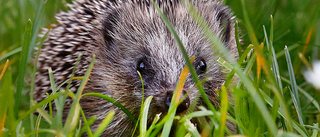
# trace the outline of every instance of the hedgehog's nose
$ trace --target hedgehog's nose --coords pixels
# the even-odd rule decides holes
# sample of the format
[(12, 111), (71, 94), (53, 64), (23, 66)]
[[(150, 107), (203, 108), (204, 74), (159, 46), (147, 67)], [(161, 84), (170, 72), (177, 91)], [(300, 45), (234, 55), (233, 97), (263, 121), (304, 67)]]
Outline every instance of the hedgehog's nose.
[[(182, 101), (184, 102), (181, 102), (177, 109), (177, 114), (181, 113), (188, 109), (190, 102), (190, 100), (188, 96)], [(166, 101), (166, 105), (169, 110), (169, 107), (171, 103), (173, 92), (174, 91), (169, 91), (167, 92)], [(181, 95), (180, 98), (185, 97), (183, 96), (187, 93), (183, 90)]]

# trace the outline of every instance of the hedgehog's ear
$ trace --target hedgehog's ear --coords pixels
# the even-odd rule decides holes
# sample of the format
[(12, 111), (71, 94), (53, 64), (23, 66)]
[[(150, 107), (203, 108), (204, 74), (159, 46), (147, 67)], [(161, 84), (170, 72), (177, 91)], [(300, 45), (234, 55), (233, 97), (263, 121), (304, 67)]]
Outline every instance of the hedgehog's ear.
[(222, 8), (222, 9), (217, 12), (216, 17), (220, 24), (219, 25), (220, 29), (221, 27), (221, 32), (222, 40), (224, 43), (228, 43), (230, 40), (232, 34), (230, 33), (233, 33), (232, 28), (233, 28), (232, 17), (230, 14), (231, 14), (229, 9), (225, 7)]
[(119, 17), (117, 12), (115, 11), (113, 11), (109, 13), (105, 18), (103, 22), (103, 32), (104, 40), (106, 44), (106, 45), (110, 45), (110, 44), (113, 40), (112, 34), (114, 31), (114, 27)]

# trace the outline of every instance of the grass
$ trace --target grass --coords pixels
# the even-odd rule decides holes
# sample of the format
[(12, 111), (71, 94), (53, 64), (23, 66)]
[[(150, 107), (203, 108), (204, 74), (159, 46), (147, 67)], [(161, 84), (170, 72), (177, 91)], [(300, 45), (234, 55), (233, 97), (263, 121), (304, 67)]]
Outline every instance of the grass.
[[(81, 85), (75, 95), (67, 89), (63, 91), (58, 90), (61, 85), (56, 86), (51, 75), (51, 84), (54, 92), (44, 100), (36, 104), (27, 92), (33, 89), (34, 81), (30, 83), (25, 82), (26, 77), (34, 77), (36, 69), (30, 65), (30, 59), (34, 52), (33, 47), (40, 46), (44, 39), (37, 37), (40, 28), (54, 22), (53, 16), (59, 9), (66, 10), (66, 3), (71, 2), (66, 0), (46, 1), (42, 0), (10, 1), (0, 0), (0, 109), (0, 136), (80, 136), (85, 132), (90, 136), (100, 136), (115, 114), (113, 110), (109, 112), (96, 131), (91, 131), (90, 125), (95, 121), (95, 117), (86, 119), (79, 103), (80, 98), (84, 96), (96, 96), (107, 100), (120, 108), (138, 125), (136, 131), (142, 136), (168, 136), (174, 119), (179, 123), (176, 136), (218, 136), (231, 135), (226, 126), (227, 119), (237, 124), (237, 134), (248, 136), (291, 136), (318, 137), (320, 119), (319, 114), (320, 91), (304, 80), (303, 71), (315, 69), (310, 64), (315, 61), (319, 60), (320, 32), (320, 2), (316, 0), (294, 1), (284, 0), (280, 1), (272, 0), (259, 1), (251, 0), (224, 0), (225, 4), (230, 6), (236, 16), (240, 32), (236, 31), (236, 35), (241, 37), (242, 41), (237, 37), (237, 45), (240, 57), (237, 61), (229, 57), (225, 48), (204, 23), (192, 6), (188, 7), (190, 13), (203, 29), (207, 37), (215, 47), (216, 53), (223, 53), (218, 60), (222, 67), (228, 70), (225, 83), (218, 92), (220, 94), (221, 108), (216, 110), (205, 95), (191, 62), (172, 26), (165, 16), (161, 16), (174, 36), (187, 62), (180, 79), (180, 88), (184, 84), (182, 76), (191, 73), (209, 109), (201, 107), (199, 111), (190, 110), (186, 116), (175, 116), (175, 110), (179, 101), (178, 96), (182, 89), (177, 87), (168, 114), (162, 120), (158, 114), (152, 122), (147, 119), (149, 105), (153, 97), (148, 97), (142, 103), (140, 118), (136, 118), (118, 102), (108, 96), (92, 93), (82, 95), (83, 89), (89, 77), (94, 61), (94, 57), (85, 75), (76, 79), (82, 79)], [(67, 96), (71, 96), (74, 100), (65, 124), (62, 121), (63, 107)], [(197, 118), (201, 119), (207, 115), (212, 122), (204, 122), (205, 127), (200, 133), (189, 120)], [(57, 111), (56, 115), (44, 110), (43, 105), (52, 108), (51, 101), (55, 102)], [(236, 74), (239, 78), (239, 82), (232, 86), (232, 78)], [(233, 94), (231, 101), (227, 96), (227, 90)], [(32, 114), (35, 110), (41, 115), (37, 117)], [(74, 78), (72, 77), (63, 84), (69, 84)], [(227, 104), (233, 101), (233, 107)], [(152, 123), (149, 127), (146, 125)]]

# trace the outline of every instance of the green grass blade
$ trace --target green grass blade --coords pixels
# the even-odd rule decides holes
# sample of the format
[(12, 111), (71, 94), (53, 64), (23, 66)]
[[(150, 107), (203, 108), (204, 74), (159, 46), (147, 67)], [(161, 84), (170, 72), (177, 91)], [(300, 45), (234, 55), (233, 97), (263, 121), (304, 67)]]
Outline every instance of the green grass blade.
[(18, 47), (20, 48), (17, 48), (4, 55), (0, 57), (0, 61), (1, 61), (11, 56), (20, 52), (21, 52), (22, 48), (23, 47)]
[(294, 125), (293, 123), (294, 130), (295, 128), (297, 133), (298, 132), (301, 136), (306, 137), (308, 137), (308, 135), (309, 137), (308, 132), (305, 128), (306, 127), (301, 126), (300, 124), (295, 121), (293, 121)]
[(9, 64), (9, 60), (7, 60), (2, 70), (3, 71), (0, 71), (1, 72), (0, 75), (0, 82), (2, 78), (5, 73), (7, 68), (8, 68)]
[(141, 104), (144, 104), (144, 92), (145, 94), (144, 87), (144, 82), (140, 72), (138, 70), (137, 72), (139, 76), (141, 81), (142, 91), (142, 100)]
[(24, 133), (23, 135), (24, 131), (24, 128), (22, 126), (22, 121), (18, 123), (15, 131), (15, 136), (24, 136)]
[(193, 137), (201, 137), (201, 136), (194, 124), (193, 125), (189, 119), (188, 119), (183, 123), (185, 128), (192, 136)]
[(276, 137), (301, 137), (298, 135), (293, 133), (283, 132), (279, 132)]
[[(270, 39), (270, 43), (273, 45), (274, 33), (274, 24), (273, 17), (274, 16), (270, 15), (271, 22), (270, 20), (271, 23), (270, 28), (270, 33), (269, 37)], [(273, 56), (274, 57), (276, 57), (274, 53)], [(272, 47), (273, 47), (273, 46), (272, 46)]]
[(221, 104), (220, 112), (219, 127), (219, 131), (217, 135), (221, 137), (223, 137), (225, 134), (226, 123), (228, 108), (228, 96), (227, 89), (223, 84), (221, 87), (221, 101), (220, 106)]
[[(144, 82), (140, 72), (138, 70), (137, 72), (140, 78), (141, 84), (142, 88), (141, 86), (142, 90), (142, 98), (141, 103), (143, 106), (144, 102), (144, 96), (145, 96), (144, 92), (145, 94), (144, 89)], [(138, 122), (140, 121), (143, 110), (143, 108), (141, 105), (140, 112), (139, 116), (138, 121), (135, 125), (134, 131), (133, 132), (131, 136), (132, 137), (133, 137), (138, 127), (139, 123)], [(141, 135), (141, 130), (140, 133)]]
[(27, 134), (26, 137), (32, 136), (32, 135), (40, 133), (50, 133), (54, 135), (58, 134), (57, 133), (57, 131), (56, 130), (48, 129), (40, 129), (36, 131), (33, 131)]
[(313, 69), (311, 64), (305, 56), (300, 52), (299, 53), (299, 57), (302, 63), (303, 61), (304, 65), (310, 70), (314, 70)]
[[(313, 97), (305, 90), (299, 86), (297, 86), (299, 92), (300, 91), (302, 94), (303, 95), (310, 101), (311, 101), (318, 110), (319, 112), (320, 110), (320, 106), (318, 101), (317, 103), (317, 100)], [(290, 81), (287, 79), (283, 77), (281, 77), (282, 80), (287, 83), (290, 84)]]
[(48, 71), (50, 82), (51, 87), (53, 95), (54, 94), (55, 94), (57, 90), (56, 87), (53, 74), (51, 67), (50, 69), (49, 67)]
[(239, 35), (239, 30), (238, 21), (236, 21), (235, 26), (235, 37), (238, 51), (239, 56), (241, 57), (242, 55), (241, 49), (243, 49), (241, 47)]
[(232, 71), (234, 67), (234, 66), (229, 63), (222, 58), (220, 58), (216, 61), (225, 68), (229, 70), (230, 71)]
[(25, 67), (26, 68), (29, 50), (30, 43), (31, 39), (32, 23), (30, 19), (29, 19), (27, 23), (27, 25), (25, 29), (25, 33), (24, 40), (22, 47), (22, 51), (20, 59), (19, 72), (18, 78), (17, 81), (17, 89), (15, 95), (15, 117), (18, 118), (19, 111), (20, 109), (19, 104), (20, 106), (21, 95), (22, 89), (24, 85), (24, 76), (26, 71)]
[[(269, 41), (267, 35), (266, 31), (265, 26), (263, 26), (264, 30), (264, 32), (267, 44), (269, 51), (269, 53), (272, 58), (272, 70), (275, 76), (276, 80), (277, 83), (279, 87), (282, 94), (283, 96), (283, 92), (282, 88), (283, 89), (280, 75), (278, 62), (276, 56), (272, 41), (272, 39), (271, 37)], [(270, 28), (273, 28), (273, 25), (271, 25), (272, 27)], [(273, 36), (273, 34), (269, 34), (272, 36)], [(273, 24), (272, 21), (271, 24)], [(270, 31), (273, 32), (273, 30)], [(271, 50), (271, 54), (270, 52)]]
[(31, 57), (36, 41), (38, 37), (38, 35), (41, 25), (41, 21), (43, 20), (44, 12), (44, 8), (43, 8), (45, 0), (40, 0), (38, 10), (37, 8), (37, 13), (35, 18), (34, 21), (34, 25), (32, 31), (32, 37), (29, 49), (29, 53), (28, 60)]
[[(61, 98), (63, 95), (64, 94), (59, 94), (62, 96), (60, 96), (56, 99), (54, 101), (55, 107), (57, 111), (52, 124), (51, 123), (51, 128), (56, 129), (61, 129), (62, 127), (62, 112), (64, 107), (62, 102), (61, 104)], [(51, 86), (52, 94), (56, 94), (57, 93), (57, 89), (55, 83), (53, 73), (51, 68), (49, 68), (48, 71), (50, 82)], [(53, 103), (49, 102), (50, 115), (52, 116), (52, 104)]]
[(305, 125), (306, 128), (320, 131), (320, 127), (319, 129), (318, 124), (319, 123), (314, 124), (314, 126), (309, 125)]
[[(30, 108), (32, 107), (34, 103), (33, 96), (34, 90), (35, 80), (37, 69), (37, 65), (40, 52), (43, 42), (46, 38), (48, 34), (50, 31), (49, 29), (44, 36), (43, 36), (39, 45), (38, 48), (35, 59), (34, 60), (34, 65), (32, 75), (31, 79), (32, 78), (31, 82), (30, 86), (31, 84), (30, 91)], [(34, 122), (33, 117), (34, 116), (30, 115), (30, 126), (32, 131), (34, 131)]]
[(303, 117), (302, 113), (299, 99), (299, 95), (296, 81), (294, 71), (291, 60), (289, 52), (287, 47), (284, 48), (288, 67), (288, 70), (290, 78), (291, 86), (292, 92), (291, 93), (293, 102), (298, 116), (299, 122), (302, 126), (304, 125), (303, 118), (301, 117)]
[[(59, 94), (61, 95), (56, 99), (54, 101), (55, 106), (56, 110), (56, 114), (51, 125), (51, 128), (56, 129), (57, 129), (57, 130), (62, 128), (63, 127), (62, 124), (62, 114), (64, 106), (64, 102), (61, 97), (63, 97), (63, 94)], [(48, 72), (51, 86), (52, 94), (56, 94), (57, 90), (53, 76), (53, 73), (50, 67), (48, 70)], [(50, 101), (49, 104), (50, 115), (53, 116), (52, 113), (52, 104)]]
[(82, 119), (83, 117), (84, 124), (83, 128), (82, 128), (78, 137), (79, 137), (86, 131), (87, 131), (88, 137), (92, 137), (93, 136), (92, 132), (90, 128), (90, 125), (92, 125), (94, 121), (95, 121), (97, 117), (95, 116), (92, 117), (88, 120), (87, 120), (85, 115), (82, 109), (79, 111), (81, 111)]
[(161, 113), (159, 114), (157, 114), (154, 119), (148, 130), (146, 134), (147, 137), (149, 137), (157, 122), (159, 121)]
[(48, 114), (45, 110), (38, 108), (37, 110), (40, 115), (42, 115), (43, 118), (50, 124), (52, 124), (53, 118), (52, 119), (51, 115)]
[[(268, 52), (268, 60), (272, 62), (272, 71), (278, 85), (276, 86), (280, 88), (279, 89), (281, 93), (281, 95), (279, 95), (278, 90), (272, 90), (277, 96), (277, 98), (274, 98), (274, 103), (275, 103), (272, 108), (271, 113), (274, 121), (275, 121), (278, 113), (277, 113), (280, 106), (279, 101), (279, 100), (284, 100), (282, 99), (283, 93), (282, 82), (280, 77), (279, 66), (276, 57), (273, 45), (273, 34), (270, 34), (270, 41), (269, 38), (268, 38), (265, 26), (263, 26), (264, 33), (266, 41)], [(292, 132), (291, 122), (289, 121), (286, 122), (288, 123), (285, 123), (289, 132)], [(273, 20), (271, 15), (271, 28), (270, 33), (273, 33)], [(286, 108), (286, 107), (284, 108), (286, 116), (289, 116), (289, 114)], [(286, 103), (283, 101), (282, 101), (282, 103)], [(285, 106), (285, 104), (282, 105)], [(272, 86), (271, 88), (273, 88)]]
[[(78, 126), (73, 133), (73, 136), (77, 137), (75, 136), (80, 136), (80, 132), (82, 128), (81, 129), (82, 125), (80, 124), (78, 124)], [(79, 123), (82, 123), (82, 121), (80, 118)]]
[(238, 64), (240, 64), (244, 62), (245, 62), (245, 60), (249, 55), (250, 51), (251, 53), (254, 47), (252, 44), (250, 44), (243, 53), (242, 56), (241, 55), (238, 61)]
[[(51, 116), (53, 116), (53, 108), (52, 108), (52, 102), (48, 102), (48, 104), (44, 105), (44, 108), (46, 108), (47, 106), (48, 105), (49, 108), (49, 112)], [(46, 93), (47, 96), (50, 96), (49, 93)], [(49, 105), (48, 105), (49, 104)]]
[(87, 121), (83, 127), (85, 128), (82, 128), (78, 137), (82, 137), (81, 136), (85, 131), (87, 131), (88, 137), (93, 137), (92, 130), (91, 132), (90, 126), (93, 124), (97, 117), (96, 116), (92, 117)]
[(179, 122), (185, 122), (185, 120), (190, 119), (197, 117), (212, 116), (213, 116), (213, 115), (212, 111), (210, 111), (206, 109), (201, 106), (199, 107), (200, 109), (200, 111), (196, 111), (188, 114), (181, 118)]
[[(42, 116), (40, 115), (38, 115), (36, 121), (35, 130), (38, 131), (40, 129), (41, 119), (42, 121)], [(41, 109), (45, 109), (47, 105), (43, 105), (41, 108)], [(37, 132), (36, 134), (36, 137), (38, 137), (39, 136)], [(52, 115), (51, 114), (51, 116), (52, 116)]]
[(103, 121), (101, 123), (94, 133), (93, 136), (94, 137), (99, 137), (104, 131), (108, 125), (112, 120), (113, 116), (115, 115), (115, 111), (111, 110), (107, 115)]
[(79, 87), (76, 95), (74, 99), (67, 118), (64, 126), (63, 133), (65, 135), (69, 135), (75, 128), (78, 122), (80, 111), (80, 104), (79, 102), (82, 96), (83, 91), (85, 86), (89, 79), (89, 77), (93, 67), (95, 59), (95, 55), (93, 55), (91, 62), (85, 74), (84, 78), (81, 83)]
[(318, 132), (320, 131), (319, 124), (320, 123), (318, 123), (314, 124), (315, 129), (314, 127), (313, 129), (312, 136), (310, 137), (318, 137)]
[(142, 107), (143, 109), (143, 111), (139, 113), (142, 113), (140, 123), (140, 136), (143, 137), (146, 135), (147, 131), (148, 117), (148, 113), (151, 101), (152, 100), (153, 96), (149, 96), (146, 100)]
[(79, 54), (73, 69), (70, 77), (70, 81), (68, 81), (68, 84), (66, 90), (68, 91), (70, 88), (72, 81), (72, 80), (74, 77), (75, 72), (78, 65), (82, 56), (83, 56), (83, 54)]
[(8, 110), (10, 107), (13, 108), (13, 103), (10, 103), (10, 100), (13, 100), (13, 98), (11, 98), (14, 93), (13, 89), (11, 88), (13, 87), (12, 80), (12, 74), (10, 70), (8, 70), (4, 75), (2, 81), (1, 79), (2, 83), (0, 94), (0, 129), (0, 136), (2, 135), (3, 131), (6, 121), (9, 122), (15, 122), (13, 121), (8, 121), (9, 120), (7, 116)]
[[(301, 46), (300, 44), (292, 44), (294, 45), (290, 45), (288, 48), (289, 52), (294, 50)], [(285, 55), (285, 50), (283, 50), (277, 53), (276, 54), (276, 58), (279, 58)]]
[(106, 95), (98, 93), (87, 93), (81, 96), (93, 96), (101, 98), (106, 100), (110, 102), (111, 103), (112, 103), (123, 111), (132, 121), (136, 124), (137, 121), (130, 111), (127, 109), (117, 101), (114, 99)]

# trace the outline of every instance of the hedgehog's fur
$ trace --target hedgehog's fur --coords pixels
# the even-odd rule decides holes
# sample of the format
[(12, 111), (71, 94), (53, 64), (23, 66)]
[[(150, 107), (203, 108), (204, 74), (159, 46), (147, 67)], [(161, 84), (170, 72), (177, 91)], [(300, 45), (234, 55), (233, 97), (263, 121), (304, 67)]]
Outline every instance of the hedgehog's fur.
[[(162, 113), (163, 116), (166, 113), (165, 98), (167, 91), (172, 91), (177, 83), (179, 76), (185, 63), (184, 59), (172, 35), (149, 0), (75, 0), (73, 4), (69, 4), (70, 9), (66, 12), (60, 12), (56, 17), (58, 22), (49, 34), (49, 38), (44, 43), (44, 47), (41, 51), (38, 65), (39, 71), (36, 78), (36, 86), (34, 94), (35, 100), (39, 101), (45, 98), (47, 92), (51, 92), (50, 84), (48, 74), (48, 68), (52, 68), (56, 85), (60, 84), (69, 78), (77, 58), (80, 53), (84, 54), (76, 70), (76, 76), (83, 76), (91, 60), (92, 53), (96, 55), (96, 61), (84, 93), (93, 92), (105, 94), (117, 100), (137, 117), (139, 113), (142, 98), (141, 83), (139, 76), (136, 71), (138, 62), (143, 62), (145, 66), (144, 72), (142, 74), (145, 86), (145, 97), (154, 96), (149, 111), (149, 122), (154, 118), (155, 114)], [(156, 2), (175, 28), (190, 57), (195, 56), (194, 66), (197, 66), (201, 61), (205, 61), (207, 67), (205, 73), (199, 75), (200, 80), (205, 76), (212, 78), (204, 84), (204, 88), (209, 98), (214, 105), (218, 108), (218, 95), (214, 92), (224, 81), (221, 71), (211, 49), (210, 43), (206, 39), (199, 25), (192, 19), (187, 10), (179, 0), (156, 0)], [(221, 2), (206, 0), (192, 0), (193, 4), (198, 8), (199, 12), (206, 21), (216, 35), (219, 36), (235, 58), (237, 56), (234, 32), (234, 25), (230, 11), (226, 6), (221, 5)], [(80, 102), (83, 109), (87, 117), (97, 115), (97, 120), (92, 127), (94, 130), (110, 110), (115, 110), (116, 114), (113, 121), (103, 135), (122, 136), (130, 136), (134, 128), (133, 122), (119, 109), (110, 103), (102, 99), (94, 97), (83, 97)], [(189, 75), (184, 88), (185, 91), (193, 90), (189, 95), (190, 100), (196, 99), (198, 90), (194, 88), (195, 84)], [(79, 81), (74, 81), (71, 86), (71, 90), (75, 92), (79, 85)], [(66, 113), (67, 111), (72, 100), (68, 99), (66, 103)], [(201, 100), (199, 105), (204, 103)]]

